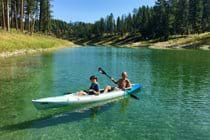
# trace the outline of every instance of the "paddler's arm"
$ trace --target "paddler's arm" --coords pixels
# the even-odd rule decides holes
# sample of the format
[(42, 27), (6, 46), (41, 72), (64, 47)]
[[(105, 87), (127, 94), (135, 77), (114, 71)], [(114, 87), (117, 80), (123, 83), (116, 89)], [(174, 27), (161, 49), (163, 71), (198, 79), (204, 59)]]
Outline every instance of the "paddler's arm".
[(131, 82), (127, 79), (127, 83), (126, 88), (123, 88), (123, 90), (128, 90), (132, 88), (132, 86)]
[(127, 79), (127, 83), (128, 81), (126, 89), (127, 87), (128, 89), (132, 87), (132, 86), (131, 82)]
[(118, 84), (118, 80), (117, 82), (112, 76), (111, 79), (115, 84)]

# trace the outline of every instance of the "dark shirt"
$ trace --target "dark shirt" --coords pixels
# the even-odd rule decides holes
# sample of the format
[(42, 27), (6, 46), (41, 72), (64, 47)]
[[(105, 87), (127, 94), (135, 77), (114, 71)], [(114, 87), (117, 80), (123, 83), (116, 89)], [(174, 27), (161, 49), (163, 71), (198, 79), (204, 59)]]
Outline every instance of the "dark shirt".
[[(97, 92), (99, 92), (100, 89), (98, 83), (92, 83), (90, 87), (88, 88), (94, 90)], [(92, 92), (88, 92), (88, 94), (95, 94)]]

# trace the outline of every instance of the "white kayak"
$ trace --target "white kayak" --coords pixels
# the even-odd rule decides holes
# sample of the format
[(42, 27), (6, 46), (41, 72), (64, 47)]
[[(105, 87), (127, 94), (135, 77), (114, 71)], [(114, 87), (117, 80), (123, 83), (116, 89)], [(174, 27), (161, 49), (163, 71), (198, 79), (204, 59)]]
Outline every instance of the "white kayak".
[(32, 101), (34, 105), (37, 109), (44, 109), (58, 107), (68, 105), (82, 104), (91, 103), (102, 101), (109, 100), (120, 97), (131, 94), (132, 93), (142, 88), (140, 84), (133, 84), (131, 88), (124, 91), (125, 90), (116, 90), (106, 93), (102, 93), (98, 95), (89, 95), (79, 96), (75, 93), (70, 94), (66, 95), (59, 96), (53, 97), (49, 97), (45, 98), (37, 99), (32, 100)]

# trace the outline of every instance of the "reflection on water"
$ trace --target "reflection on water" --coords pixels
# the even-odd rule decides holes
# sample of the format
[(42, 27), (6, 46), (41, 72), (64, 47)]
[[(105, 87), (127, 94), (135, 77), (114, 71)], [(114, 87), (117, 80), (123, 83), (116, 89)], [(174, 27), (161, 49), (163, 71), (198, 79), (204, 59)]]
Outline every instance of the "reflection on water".
[(18, 130), (35, 128), (37, 129), (46, 127), (55, 126), (60, 124), (64, 124), (72, 122), (79, 121), (86, 118), (90, 118), (95, 119), (99, 113), (106, 112), (104, 111), (108, 110), (116, 104), (116, 102), (121, 101), (121, 111), (125, 111), (125, 109), (128, 104), (128, 99), (127, 99), (120, 98), (116, 99), (100, 102), (78, 106), (79, 105), (69, 108), (67, 106), (65, 110), (68, 109), (68, 111), (51, 114), (47, 116), (36, 119), (26, 121), (16, 124), (8, 125), (1, 127), (0, 126), (0, 130), (5, 131), (14, 131)]

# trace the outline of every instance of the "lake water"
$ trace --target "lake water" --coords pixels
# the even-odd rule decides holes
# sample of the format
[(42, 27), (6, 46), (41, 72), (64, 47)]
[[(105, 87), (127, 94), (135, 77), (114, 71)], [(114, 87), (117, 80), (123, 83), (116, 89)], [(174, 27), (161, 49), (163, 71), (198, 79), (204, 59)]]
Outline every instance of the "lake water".
[[(158, 139), (162, 140), (175, 139), (198, 139), (203, 140), (210, 139), (210, 51), (186, 50), (153, 50), (145, 48), (129, 48), (97, 47), (89, 46), (87, 47), (61, 49), (52, 53), (30, 56), (22, 56), (4, 59), (0, 58), (0, 139), (69, 139), (75, 140), (84, 139), (91, 140), (95, 139), (104, 140), (110, 139), (123, 140), (146, 139)], [(141, 99), (138, 100), (128, 97), (109, 103), (104, 103), (100, 106), (92, 108), (80, 109), (84, 107), (65, 107), (39, 111), (32, 105), (31, 99), (60, 95), (66, 92), (72, 92), (87, 88), (90, 84), (89, 77), (94, 74), (98, 76), (99, 82), (101, 87), (112, 84), (108, 78), (96, 72), (98, 67), (102, 67), (109, 74), (116, 79), (120, 77), (122, 71), (127, 71), (129, 75), (129, 79), (134, 83), (140, 83), (144, 86), (136, 95)]]

